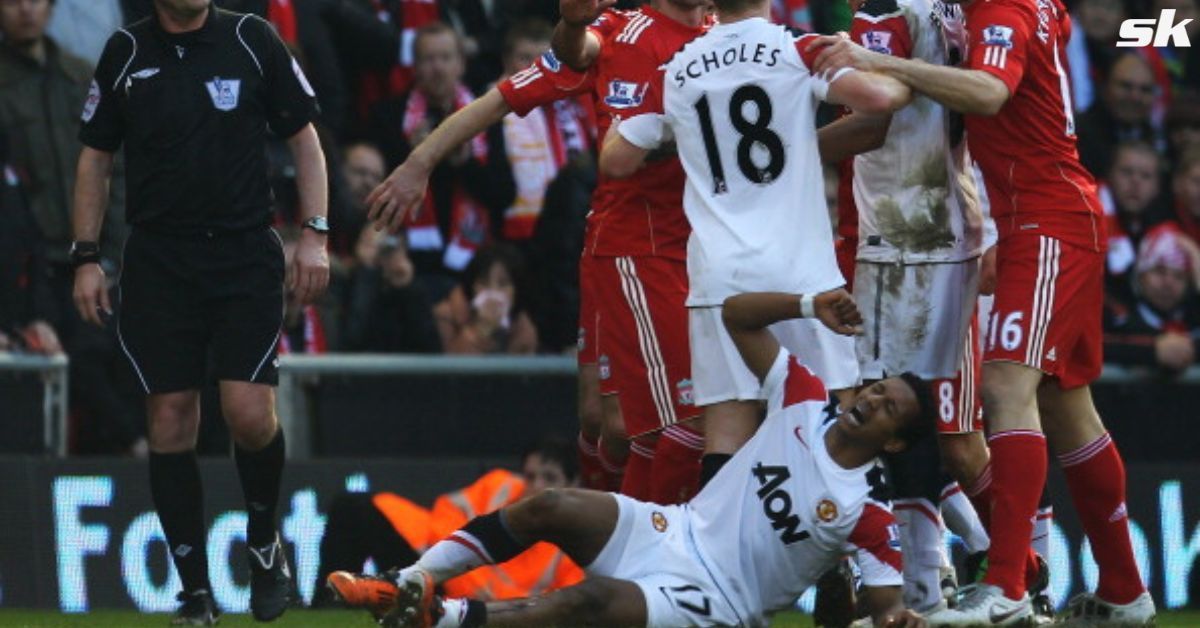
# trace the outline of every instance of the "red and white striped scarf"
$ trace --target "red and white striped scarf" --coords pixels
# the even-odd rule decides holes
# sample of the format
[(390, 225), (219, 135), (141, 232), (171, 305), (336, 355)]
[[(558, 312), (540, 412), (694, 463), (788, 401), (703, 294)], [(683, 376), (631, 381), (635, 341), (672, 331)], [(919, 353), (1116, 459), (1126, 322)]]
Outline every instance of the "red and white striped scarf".
[[(474, 254), (486, 241), (490, 232), (490, 219), (487, 211), (477, 203), (460, 187), (456, 186), (451, 201), (451, 218), (448, 244), (439, 231), (437, 209), (431, 194), (426, 195), (420, 210), (408, 220), (408, 242), (412, 250), (444, 250), (443, 263), (447, 268), (457, 271), (463, 270)], [(418, 90), (414, 89), (409, 96), (402, 122), (402, 131), (409, 140), (427, 119), (429, 110), (428, 99)], [(484, 133), (469, 140), (471, 158), (486, 163), (488, 156), (487, 142)], [(475, 96), (462, 84), (456, 86), (453, 110), (457, 111), (471, 102)]]

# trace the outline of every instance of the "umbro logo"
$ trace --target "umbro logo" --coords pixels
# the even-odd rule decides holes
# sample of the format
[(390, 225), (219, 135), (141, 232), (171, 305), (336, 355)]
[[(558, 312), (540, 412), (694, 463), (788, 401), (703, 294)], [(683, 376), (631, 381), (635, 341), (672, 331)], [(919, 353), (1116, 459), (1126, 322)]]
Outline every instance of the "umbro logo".
[(186, 557), (190, 553), (193, 548), (189, 545), (185, 544), (181, 544), (174, 549), (173, 553), (177, 556), (181, 558)]
[(1127, 506), (1123, 501), (1110, 516), (1108, 520), (1110, 523), (1114, 523), (1127, 517)]
[(1057, 358), (1056, 353), (1056, 347), (1052, 347), (1045, 355), (1045, 359), (1048, 361), (1056, 361)]

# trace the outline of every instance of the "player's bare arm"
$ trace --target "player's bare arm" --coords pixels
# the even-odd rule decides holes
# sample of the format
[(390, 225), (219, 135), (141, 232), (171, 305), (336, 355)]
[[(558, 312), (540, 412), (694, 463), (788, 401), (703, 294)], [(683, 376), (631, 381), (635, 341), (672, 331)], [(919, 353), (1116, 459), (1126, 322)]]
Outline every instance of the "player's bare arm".
[[(297, 167), (297, 180), (299, 199), (299, 219), (302, 225), (311, 218), (326, 215), (328, 206), (328, 195), (325, 158), (315, 129), (311, 122), (286, 141)], [(288, 288), (292, 289), (301, 303), (311, 303), (323, 294), (328, 284), (329, 276), (329, 261), (326, 249), (327, 236), (312, 229), (304, 228), (301, 232), (293, 260), (293, 267)]]
[(848, 67), (888, 75), (953, 110), (966, 114), (995, 115), (1010, 97), (1009, 90), (1002, 80), (986, 72), (932, 64), (916, 59), (904, 59), (871, 51), (854, 42), (835, 36), (824, 36), (813, 41), (808, 48), (825, 47), (818, 55), (815, 64), (815, 72), (831, 72)]
[(598, 166), (601, 173), (610, 178), (625, 178), (630, 176), (638, 170), (647, 160), (654, 147), (643, 148), (635, 144), (618, 132), (618, 128), (626, 124), (630, 125), (629, 129), (635, 128), (639, 123), (636, 118), (629, 121), (614, 121), (604, 140), (599, 160)]
[(512, 110), (497, 88), (492, 88), (482, 96), (456, 112), (445, 120), (414, 148), (406, 160), (399, 166), (367, 197), (368, 219), (373, 221), (377, 230), (396, 231), (423, 200), (427, 189), (428, 179), (434, 168), (447, 154), (500, 120)]
[(875, 626), (879, 628), (922, 628), (927, 625), (921, 615), (909, 609), (905, 609), (903, 605), (901, 588), (897, 586), (887, 586), (885, 587), (865, 587), (861, 597), (861, 602), (872, 618)]
[(854, 112), (820, 128), (817, 133), (819, 154), (824, 163), (834, 164), (852, 156), (877, 149), (884, 145), (891, 122), (891, 114), (871, 114)]
[[(761, 380), (768, 374), (779, 352), (779, 343), (766, 327), (777, 322), (807, 316), (816, 318), (834, 332), (845, 335), (855, 335), (863, 320), (851, 295), (843, 287), (809, 296), (774, 292), (746, 293), (729, 297), (724, 301), (722, 316), (725, 326), (749, 369)], [(806, 309), (811, 307), (813, 311), (802, 311), (802, 307)]]
[[(78, 160), (72, 219), (75, 242), (98, 242), (109, 195), (109, 185), (114, 159), (114, 154), (83, 146)], [(98, 262), (80, 265), (76, 270), (73, 299), (82, 319), (102, 327), (104, 323), (99, 312), (111, 316), (112, 310), (109, 300), (105, 274)]]
[[(899, 80), (883, 74), (865, 71), (847, 73), (839, 77), (835, 76), (829, 87), (825, 100), (831, 103), (848, 106), (856, 112), (871, 114), (889, 114), (904, 107), (911, 101), (912, 91), (909, 86)], [(832, 75), (841, 68), (827, 72)], [(814, 70), (819, 73), (825, 70)]]
[(588, 31), (587, 26), (596, 20), (603, 11), (615, 5), (617, 0), (560, 0), (560, 20), (556, 26), (552, 41), (552, 49), (559, 60), (572, 69), (580, 72), (585, 71), (592, 65), (600, 51), (600, 40), (596, 35)]

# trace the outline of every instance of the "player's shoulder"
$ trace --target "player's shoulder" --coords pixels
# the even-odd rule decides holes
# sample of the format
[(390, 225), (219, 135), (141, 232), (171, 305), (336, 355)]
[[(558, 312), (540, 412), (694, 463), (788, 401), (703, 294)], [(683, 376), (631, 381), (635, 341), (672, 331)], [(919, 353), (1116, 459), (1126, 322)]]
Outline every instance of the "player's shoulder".
[[(1031, 20), (1036, 23), (1038, 19), (1039, 5), (1054, 5), (1047, 0), (981, 0), (972, 3), (966, 7), (965, 12), (969, 21), (973, 15), (976, 19), (993, 20), (1007, 16), (1016, 19)], [(990, 24), (984, 23), (971, 23), (972, 28), (985, 28)]]

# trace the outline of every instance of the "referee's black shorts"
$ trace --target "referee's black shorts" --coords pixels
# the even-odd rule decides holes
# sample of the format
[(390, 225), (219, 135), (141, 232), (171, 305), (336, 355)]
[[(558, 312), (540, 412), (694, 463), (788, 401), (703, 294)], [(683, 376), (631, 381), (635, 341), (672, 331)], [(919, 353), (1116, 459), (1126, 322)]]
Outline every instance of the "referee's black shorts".
[(277, 345), (283, 318), (284, 257), (281, 239), (273, 229), (266, 227), (237, 232), (170, 235), (135, 227), (126, 242), (120, 283), (119, 342), (146, 393), (165, 393), (199, 388), (213, 379), (277, 385)]

